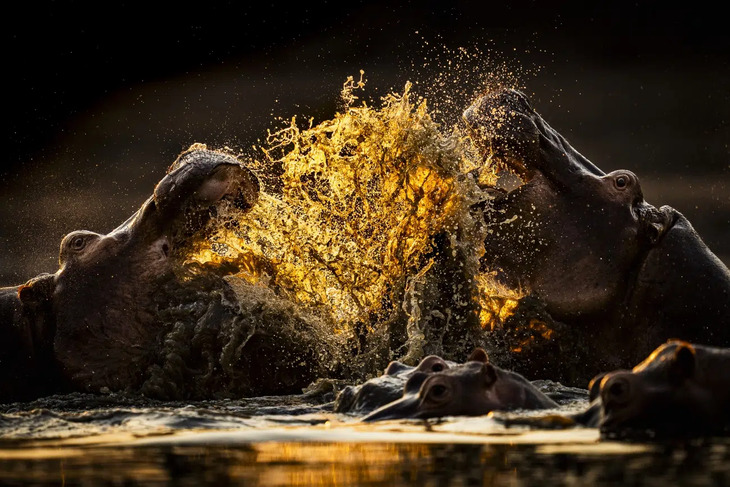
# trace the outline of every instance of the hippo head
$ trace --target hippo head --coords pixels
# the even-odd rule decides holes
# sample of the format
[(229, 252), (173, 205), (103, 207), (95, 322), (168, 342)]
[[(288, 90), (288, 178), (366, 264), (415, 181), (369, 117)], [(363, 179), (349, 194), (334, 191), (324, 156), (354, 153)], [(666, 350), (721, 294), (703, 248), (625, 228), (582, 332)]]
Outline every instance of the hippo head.
[[(578, 152), (532, 108), (526, 96), (516, 90), (501, 90), (479, 97), (463, 114), (474, 142), (486, 160), (518, 175), (523, 184), (509, 191), (485, 187), (485, 200), (474, 208), (483, 213), (487, 229), (482, 267), (496, 272), (497, 281), (509, 288), (525, 290), (540, 298), (552, 318), (570, 325), (584, 325), (588, 330), (587, 342), (594, 341), (595, 349), (613, 341), (626, 351), (638, 343), (636, 350), (621, 358), (635, 363), (658, 344), (672, 336), (711, 343), (730, 340), (730, 334), (718, 335), (719, 326), (707, 330), (693, 325), (699, 321), (712, 325), (730, 317), (730, 272), (707, 248), (685, 218), (669, 206), (657, 208), (645, 202), (637, 175), (627, 170), (619, 170), (606, 174)], [(635, 337), (637, 328), (643, 331)]]
[(727, 365), (730, 358), (725, 349), (697, 346), (681, 341), (674, 340), (661, 345), (645, 360), (631, 370), (620, 370), (600, 375), (591, 382), (591, 399), (601, 407), (599, 425), (603, 434), (612, 435), (639, 435), (649, 432), (654, 435), (668, 435), (705, 434), (711, 432), (721, 432), (730, 426), (728, 407), (730, 403), (730, 393), (728, 389), (730, 378), (727, 373)]
[(404, 418), (427, 418), (458, 415), (473, 416), (483, 415), (495, 410), (506, 410), (519, 408), (548, 407), (555, 406), (554, 402), (542, 394), (530, 383), (520, 375), (503, 370), (489, 363), (487, 354), (481, 349), (476, 349), (471, 355), (466, 363), (445, 368), (435, 372), (429, 367), (422, 371), (414, 370), (404, 386), (403, 397), (378, 409), (365, 417), (363, 421), (373, 421)]
[(211, 217), (227, 205), (245, 211), (257, 201), (259, 186), (256, 177), (239, 163), (235, 157), (196, 145), (179, 157), (156, 187), (153, 194), (130, 219), (106, 235), (88, 231), (75, 231), (65, 236), (61, 242), (58, 272), (30, 282), (19, 289), (19, 297), (26, 307), (34, 303), (45, 303), (52, 311), (45, 316), (52, 322), (53, 333), (50, 347), (64, 377), (77, 389), (98, 391), (102, 386), (116, 391), (139, 384), (141, 368), (149, 364), (148, 358), (160, 346), (158, 340), (162, 333), (156, 313), (162, 302), (167, 283), (173, 282), (174, 270), (181, 260), (177, 254), (190, 236), (201, 230)]
[(464, 116), (473, 134), (473, 139), (484, 153), (517, 174), (525, 184), (508, 193), (496, 195), (493, 207), (489, 208), (489, 233), (485, 242), (487, 250), (484, 260), (485, 266), (502, 271), (500, 277), (513, 287), (526, 286), (542, 298), (555, 318), (563, 319), (597, 312), (624, 296), (626, 283), (622, 276), (627, 276), (648, 247), (657, 243), (672, 225), (675, 217), (670, 208), (658, 210), (645, 202), (637, 176), (630, 171), (620, 170), (605, 174), (574, 149), (533, 110), (525, 96), (517, 91), (507, 90), (485, 95), (467, 109)]
[(410, 366), (398, 361), (391, 361), (386, 368), (383, 375), (371, 379), (360, 385), (345, 387), (337, 397), (334, 408), (335, 412), (344, 413), (367, 414), (387, 404), (397, 400), (404, 395), (404, 387), (409, 392), (417, 392), (423, 379), (430, 374), (444, 371), (458, 365), (454, 362), (445, 360), (438, 355), (430, 355), (423, 358), (416, 367)]

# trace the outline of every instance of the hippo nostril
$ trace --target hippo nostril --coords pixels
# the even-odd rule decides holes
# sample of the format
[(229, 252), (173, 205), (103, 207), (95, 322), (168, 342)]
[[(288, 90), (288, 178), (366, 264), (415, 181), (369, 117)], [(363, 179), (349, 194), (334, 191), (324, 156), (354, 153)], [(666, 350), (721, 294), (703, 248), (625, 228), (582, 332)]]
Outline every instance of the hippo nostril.
[(440, 372), (448, 368), (448, 366), (439, 356), (431, 355), (424, 358), (418, 365), (417, 370), (428, 373), (436, 372)]
[(165, 242), (161, 247), (162, 252), (165, 257), (168, 257), (170, 249), (168, 243)]

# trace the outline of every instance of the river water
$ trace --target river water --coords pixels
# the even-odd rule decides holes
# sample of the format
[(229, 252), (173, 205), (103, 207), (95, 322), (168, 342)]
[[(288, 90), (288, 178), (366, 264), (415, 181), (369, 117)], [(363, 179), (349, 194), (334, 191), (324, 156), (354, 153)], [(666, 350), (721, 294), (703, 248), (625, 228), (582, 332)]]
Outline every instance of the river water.
[[(727, 485), (730, 481), (730, 440), (717, 438), (671, 443), (622, 442), (603, 440), (595, 428), (543, 429), (504, 426), (499, 415), (470, 418), (447, 418), (436, 421), (411, 420), (364, 424), (357, 417), (332, 413), (331, 394), (270, 397), (189, 403), (152, 401), (135, 396), (72, 394), (0, 406), (0, 485), (257, 485), (268, 486), (291, 485), (544, 485)], [(585, 399), (562, 406), (558, 413), (569, 413), (585, 407)]]

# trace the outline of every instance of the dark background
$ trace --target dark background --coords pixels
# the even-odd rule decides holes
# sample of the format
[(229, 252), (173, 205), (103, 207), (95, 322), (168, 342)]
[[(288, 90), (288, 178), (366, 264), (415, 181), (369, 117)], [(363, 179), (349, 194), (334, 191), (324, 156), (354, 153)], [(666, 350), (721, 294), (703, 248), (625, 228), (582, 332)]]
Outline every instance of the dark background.
[[(312, 116), (319, 120), (333, 116), (344, 79), (365, 70), (366, 95), (375, 101), (392, 90), (401, 91), (407, 80), (439, 107), (444, 124), (453, 122), (485, 72), (517, 77), (541, 114), (582, 152), (606, 171), (627, 167), (640, 176), (648, 202), (673, 205), (688, 216), (708, 244), (726, 263), (730, 261), (730, 41), (724, 14), (692, 1), (680, 8), (658, 7), (658, 3), (611, 2), (597, 7), (589, 2), (450, 2), (444, 1), (307, 3), (201, 2), (163, 6), (158, 2), (105, 4), (68, 1), (17, 4), (4, 16), (4, 155), (0, 178), (0, 284), (17, 284), (43, 271), (56, 271), (57, 247), (63, 235), (78, 228), (108, 232), (138, 208), (179, 152), (195, 141), (246, 151), (277, 124), (277, 117)], [(448, 59), (456, 60), (459, 46), (476, 55), (448, 67)]]

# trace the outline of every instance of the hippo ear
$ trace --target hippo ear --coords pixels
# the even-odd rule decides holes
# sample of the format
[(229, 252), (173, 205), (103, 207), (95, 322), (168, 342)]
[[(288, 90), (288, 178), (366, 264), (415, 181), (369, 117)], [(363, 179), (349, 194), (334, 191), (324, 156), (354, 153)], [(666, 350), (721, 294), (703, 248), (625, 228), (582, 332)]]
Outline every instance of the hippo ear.
[(488, 363), (482, 364), (481, 372), (484, 377), (485, 385), (488, 387), (495, 383), (497, 379), (495, 367)]
[(650, 245), (655, 245), (659, 243), (662, 238), (671, 228), (677, 218), (676, 211), (670, 207), (664, 206), (658, 209), (645, 203), (641, 206), (637, 207), (643, 227), (643, 232)]
[(489, 361), (487, 353), (481, 348), (476, 348), (470, 355), (467, 361), (476, 361), (484, 363), (488, 363)]
[(694, 375), (696, 367), (696, 362), (695, 351), (691, 344), (687, 343), (681, 343), (676, 350), (669, 366), (669, 380), (676, 385), (680, 384)]

